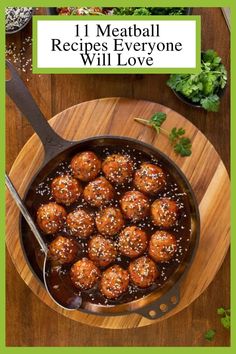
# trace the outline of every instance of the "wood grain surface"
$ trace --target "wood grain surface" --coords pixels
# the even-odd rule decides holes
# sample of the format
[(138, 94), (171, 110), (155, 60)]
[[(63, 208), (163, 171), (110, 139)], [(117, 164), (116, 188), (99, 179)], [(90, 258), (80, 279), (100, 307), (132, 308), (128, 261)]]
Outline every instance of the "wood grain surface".
[[(222, 305), (227, 307), (229, 303), (229, 257), (227, 257), (214, 281), (197, 301), (179, 314), (159, 323), (139, 329), (119, 330), (107, 330), (91, 327), (77, 323), (66, 318), (51, 310), (36, 298), (21, 280), (8, 258), (7, 265), (7, 332), (6, 344), (12, 346), (60, 346), (135, 345), (139, 346), (216, 345), (229, 345), (229, 333), (222, 328), (216, 314), (216, 308)], [(198, 127), (211, 141), (220, 154), (227, 168), (229, 168), (229, 107), (228, 88), (223, 98), (219, 114), (208, 113), (186, 106), (177, 99), (165, 85), (167, 75), (148, 75), (144, 76), (134, 75), (52, 75), (33, 75), (27, 73), (22, 75), (24, 79), (29, 79), (28, 85), (45, 115), (49, 117), (72, 105), (86, 100), (100, 97), (120, 95), (157, 101), (174, 109), (184, 115)], [(227, 68), (229, 68), (229, 38), (226, 25), (219, 9), (195, 9), (195, 13), (202, 13), (203, 34), (202, 39), (203, 49), (212, 47), (217, 50), (222, 57)], [(32, 133), (32, 129), (8, 99), (7, 102), (7, 166), (9, 170), (19, 151)], [(204, 340), (203, 333), (210, 328), (214, 328), (218, 331), (214, 342), (209, 343)], [(15, 36), (16, 40), (22, 41), (25, 33), (21, 32), (21, 38)], [(25, 301), (27, 297), (27, 311), (25, 311)], [(218, 31), (214, 33), (217, 25)], [(30, 32), (30, 27), (25, 30)]]
[[(56, 132), (64, 138), (70, 140), (81, 140), (92, 136), (105, 135), (114, 135), (130, 137), (151, 144), (159, 149), (172, 159), (181, 169), (189, 181), (195, 194), (199, 208), (201, 224), (201, 233), (199, 246), (191, 268), (180, 287), (180, 303), (173, 309), (158, 320), (150, 320), (137, 314), (132, 314), (114, 317), (89, 315), (76, 311), (66, 311), (55, 305), (42, 286), (35, 278), (25, 261), (20, 241), (19, 228), (19, 211), (9, 193), (7, 193), (6, 204), (7, 209), (6, 218), (6, 244), (15, 266), (22, 278), (37, 296), (52, 308), (65, 316), (80, 322), (94, 326), (113, 329), (132, 328), (146, 326), (165, 319), (177, 313), (190, 304), (203, 292), (212, 280), (221, 265), (229, 246), (230, 211), (229, 200), (229, 178), (226, 170), (218, 154), (212, 145), (207, 139), (192, 123), (176, 112), (164, 106), (146, 101), (123, 98), (105, 98), (82, 103), (67, 109), (55, 116), (50, 121)], [(28, 187), (29, 183), (39, 168), (44, 152), (37, 136), (33, 136), (24, 146), (17, 157), (10, 171), (10, 177), (19, 193), (23, 196)], [(138, 123), (134, 122), (134, 117), (149, 117), (160, 111), (167, 113), (167, 118), (162, 127), (169, 131), (174, 125), (178, 128), (183, 127), (192, 141), (192, 153), (190, 157), (183, 158), (175, 154), (165, 135), (161, 134), (157, 137), (155, 131)]]

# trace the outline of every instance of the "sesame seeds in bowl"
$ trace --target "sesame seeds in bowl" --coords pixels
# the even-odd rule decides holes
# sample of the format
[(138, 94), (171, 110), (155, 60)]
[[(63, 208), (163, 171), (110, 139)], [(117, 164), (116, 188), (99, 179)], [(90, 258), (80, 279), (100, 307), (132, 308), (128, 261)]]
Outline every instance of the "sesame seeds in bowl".
[(32, 7), (6, 7), (5, 10), (5, 28), (6, 34), (12, 34), (17, 32), (23, 29), (30, 21), (32, 17), (34, 11)]

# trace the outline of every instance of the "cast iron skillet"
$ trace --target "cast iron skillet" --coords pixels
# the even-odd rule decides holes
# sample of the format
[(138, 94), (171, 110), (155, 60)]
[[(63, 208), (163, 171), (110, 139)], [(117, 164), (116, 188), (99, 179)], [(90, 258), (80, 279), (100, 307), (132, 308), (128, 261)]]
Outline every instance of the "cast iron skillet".
[[(30, 198), (32, 192), (40, 181), (48, 175), (62, 161), (69, 158), (80, 151), (94, 149), (98, 147), (116, 146), (120, 147), (129, 145), (130, 147), (157, 158), (163, 162), (168, 170), (188, 196), (191, 218), (191, 231), (189, 247), (183, 260), (174, 272), (168, 279), (163, 286), (155, 290), (146, 296), (137, 300), (113, 306), (107, 306), (94, 304), (87, 302), (83, 303), (80, 311), (101, 315), (119, 315), (134, 312), (138, 313), (150, 319), (154, 319), (158, 318), (175, 307), (179, 301), (179, 291), (180, 283), (190, 266), (196, 253), (200, 235), (200, 221), (197, 203), (191, 187), (188, 181), (177, 165), (174, 164), (167, 156), (157, 149), (147, 144), (131, 138), (114, 136), (99, 136), (93, 137), (80, 141), (69, 141), (65, 140), (55, 133), (48, 123), (39, 109), (25, 85), (18, 75), (17, 71), (11, 63), (7, 62), (7, 66), (12, 77), (6, 82), (6, 90), (8, 94), (31, 124), (43, 144), (45, 153), (42, 165), (28, 185), (24, 200), (26, 205), (29, 209), (33, 202)], [(35, 248), (33, 235), (30, 239), (25, 236), (29, 234), (27, 226), (21, 217), (20, 224), (21, 245), (27, 262), (33, 273), (43, 284), (42, 271), (35, 259)]]

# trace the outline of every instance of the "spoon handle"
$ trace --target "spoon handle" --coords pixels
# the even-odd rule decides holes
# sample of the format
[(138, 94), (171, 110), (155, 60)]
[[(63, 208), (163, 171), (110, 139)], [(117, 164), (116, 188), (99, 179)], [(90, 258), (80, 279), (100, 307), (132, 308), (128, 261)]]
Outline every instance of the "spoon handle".
[(5, 176), (5, 182), (8, 189), (17, 205), (25, 219), (38, 242), (45, 255), (47, 254), (48, 250), (47, 246), (41, 236), (32, 218), (24, 204), (18, 193), (12, 183), (8, 175), (6, 173)]

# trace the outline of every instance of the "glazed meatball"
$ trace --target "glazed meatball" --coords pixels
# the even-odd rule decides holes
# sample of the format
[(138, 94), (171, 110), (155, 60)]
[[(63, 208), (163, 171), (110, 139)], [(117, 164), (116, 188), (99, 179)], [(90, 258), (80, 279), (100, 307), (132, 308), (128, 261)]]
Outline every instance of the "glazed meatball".
[(92, 261), (85, 257), (73, 264), (71, 268), (70, 273), (71, 280), (74, 286), (79, 289), (84, 290), (92, 288), (96, 284), (100, 277), (100, 271), (97, 267)]
[(77, 201), (80, 196), (82, 192), (82, 188), (79, 182), (74, 178), (69, 175), (63, 175), (55, 178), (52, 182), (51, 187), (52, 195), (56, 201), (57, 203), (61, 203), (67, 205), (69, 205)]
[(134, 221), (139, 221), (146, 217), (147, 216), (149, 212), (149, 208), (150, 208), (148, 199), (145, 195), (138, 191), (127, 191), (120, 200), (121, 208), (126, 218), (131, 220)]
[(75, 258), (78, 252), (78, 244), (74, 241), (62, 236), (57, 236), (50, 244), (48, 248), (49, 250), (49, 255), (52, 260), (59, 264), (63, 264), (72, 262)]
[(74, 156), (71, 162), (71, 168), (74, 176), (82, 181), (87, 182), (92, 180), (96, 178), (99, 173), (101, 169), (101, 163), (100, 159), (96, 156), (96, 154), (90, 151), (86, 151), (78, 154)]
[(115, 183), (120, 185), (121, 184), (125, 183), (131, 179), (132, 178), (133, 166), (132, 162), (129, 156), (125, 155), (117, 154), (112, 154), (105, 159), (102, 165), (102, 169), (106, 177), (110, 182)]
[(158, 277), (159, 276), (159, 272), (155, 263), (149, 258), (145, 256), (141, 256), (143, 257), (138, 258), (130, 263), (129, 268), (129, 272), (132, 282), (136, 285), (141, 288), (146, 288), (153, 284)]
[(84, 197), (87, 202), (91, 205), (95, 207), (100, 207), (104, 205), (109, 203), (114, 197), (115, 193), (113, 188), (111, 184), (103, 177), (99, 177), (87, 185), (84, 190)]
[(172, 200), (165, 198), (161, 198), (163, 199), (159, 199), (155, 200), (151, 206), (151, 216), (153, 224), (160, 227), (167, 228), (174, 226), (177, 220), (178, 214), (178, 207), (176, 202)]
[(66, 221), (69, 229), (72, 235), (77, 237), (84, 238), (88, 238), (94, 231), (95, 225), (93, 216), (89, 213), (82, 209), (76, 209), (67, 215), (67, 217)]
[(161, 168), (153, 164), (147, 163), (143, 163), (140, 167), (135, 173), (134, 178), (134, 184), (137, 189), (144, 193), (150, 194), (154, 194), (156, 193), (166, 185), (166, 178), (165, 174)]
[(167, 232), (163, 231), (158, 231), (152, 235), (151, 238), (149, 245), (149, 255), (157, 262), (166, 262), (170, 260), (174, 255), (177, 249), (177, 245), (175, 236)]
[(126, 257), (134, 258), (139, 256), (144, 252), (147, 247), (148, 242), (148, 238), (146, 232), (135, 226), (131, 226), (127, 227), (120, 233), (119, 238), (119, 249), (123, 255), (128, 256)]
[(98, 230), (102, 235), (107, 236), (112, 236), (116, 234), (120, 231), (124, 224), (124, 221), (123, 216), (121, 212), (118, 208), (110, 207), (99, 212), (95, 220), (96, 220), (96, 225)]
[(62, 226), (64, 221), (66, 217), (66, 212), (64, 208), (60, 205), (56, 203), (52, 202), (51, 203), (45, 204), (39, 207), (37, 211), (37, 222), (41, 230), (46, 234), (52, 234), (58, 232)]
[(88, 245), (88, 255), (91, 260), (98, 266), (102, 267), (106, 267), (107, 266), (116, 259), (117, 252), (115, 247), (111, 240), (107, 239), (100, 235), (95, 235), (97, 236), (92, 237)]
[(127, 290), (129, 282), (129, 275), (127, 271), (122, 268), (118, 265), (114, 265), (103, 272), (100, 283), (100, 290), (101, 292), (106, 298), (111, 299), (115, 299), (117, 298)]

